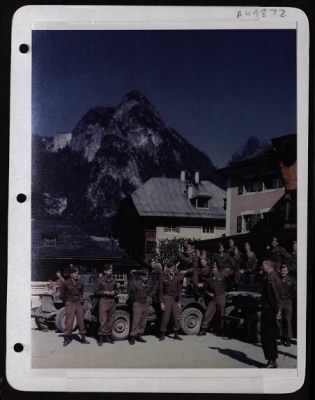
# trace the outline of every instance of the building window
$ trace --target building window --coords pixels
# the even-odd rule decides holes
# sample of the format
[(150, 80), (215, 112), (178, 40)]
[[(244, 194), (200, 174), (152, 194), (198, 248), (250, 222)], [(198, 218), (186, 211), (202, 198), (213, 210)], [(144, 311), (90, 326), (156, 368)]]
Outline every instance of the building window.
[(124, 281), (124, 274), (122, 273), (113, 273), (113, 277), (115, 281)]
[(156, 242), (152, 241), (146, 241), (145, 246), (145, 254), (148, 255), (154, 255), (156, 252)]
[(202, 233), (206, 233), (204, 234), (210, 233), (214, 233), (215, 229), (215, 226), (213, 225), (206, 225), (202, 226)]
[(264, 191), (272, 189), (282, 188), (283, 184), (282, 180), (278, 177), (272, 174), (264, 176), (263, 176), (259, 178), (256, 177), (245, 179), (239, 182), (238, 187), (238, 194), (241, 195), (245, 193), (251, 193)]
[(237, 219), (237, 233), (241, 233), (242, 231), (242, 223), (243, 219), (242, 216), (238, 216)]
[(156, 230), (146, 230), (145, 232), (145, 236), (146, 240), (155, 240), (156, 238)]
[(55, 249), (56, 245), (56, 238), (43, 238), (43, 246), (46, 247), (54, 247)]
[(208, 198), (204, 198), (200, 197), (198, 199), (197, 197), (195, 201), (196, 207), (197, 208), (209, 208), (209, 203)]
[(259, 212), (261, 213), (253, 214), (245, 214), (237, 217), (237, 233), (248, 232), (252, 230), (261, 220), (264, 220), (264, 225), (270, 225), (271, 221), (271, 213), (269, 212)]
[(259, 222), (261, 218), (261, 214), (251, 214), (247, 215), (244, 215), (243, 218), (243, 225), (244, 231), (251, 231), (255, 225)]
[(180, 227), (172, 226), (167, 226), (169, 227), (164, 227), (164, 232), (175, 233), (179, 233), (180, 231)]

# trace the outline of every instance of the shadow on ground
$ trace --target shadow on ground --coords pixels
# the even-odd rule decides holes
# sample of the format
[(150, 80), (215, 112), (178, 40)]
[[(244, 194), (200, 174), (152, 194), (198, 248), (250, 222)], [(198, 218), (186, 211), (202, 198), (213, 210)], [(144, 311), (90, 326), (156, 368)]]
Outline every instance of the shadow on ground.
[(218, 352), (224, 355), (241, 362), (245, 364), (259, 368), (261, 368), (265, 366), (266, 365), (262, 363), (247, 357), (247, 355), (243, 352), (235, 350), (229, 349), (225, 349), (217, 347), (214, 347), (210, 346), (209, 349), (214, 350), (218, 350)]

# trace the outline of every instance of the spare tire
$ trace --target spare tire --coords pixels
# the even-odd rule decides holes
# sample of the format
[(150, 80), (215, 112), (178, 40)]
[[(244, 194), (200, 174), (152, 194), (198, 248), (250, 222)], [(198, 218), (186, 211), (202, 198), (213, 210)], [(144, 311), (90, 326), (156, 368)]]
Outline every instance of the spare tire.
[(123, 310), (117, 310), (116, 309), (114, 322), (112, 330), (112, 335), (115, 340), (123, 340), (128, 338), (130, 329), (130, 315), (127, 311)]
[(203, 314), (198, 308), (194, 307), (188, 307), (182, 312), (180, 321), (180, 325), (183, 332), (187, 335), (195, 335), (199, 333), (203, 317)]

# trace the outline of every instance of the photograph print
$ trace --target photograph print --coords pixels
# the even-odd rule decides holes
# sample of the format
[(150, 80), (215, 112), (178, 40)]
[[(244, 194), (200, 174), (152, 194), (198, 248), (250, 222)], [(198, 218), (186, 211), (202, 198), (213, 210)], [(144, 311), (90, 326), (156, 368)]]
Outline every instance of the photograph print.
[(292, 29), (262, 29), (174, 30), (32, 30), (32, 197), (31, 272), (32, 368), (276, 368), (295, 369), (297, 365), (297, 238), (297, 106), (296, 30)]

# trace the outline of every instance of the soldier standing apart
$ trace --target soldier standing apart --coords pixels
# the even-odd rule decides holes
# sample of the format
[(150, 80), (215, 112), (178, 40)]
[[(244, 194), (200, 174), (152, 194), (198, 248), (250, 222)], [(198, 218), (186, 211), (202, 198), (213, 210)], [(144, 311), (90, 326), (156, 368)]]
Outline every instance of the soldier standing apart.
[(293, 303), (295, 299), (296, 295), (296, 286), (295, 281), (292, 277), (288, 276), (288, 267), (284, 264), (280, 268), (281, 288), (281, 312), (280, 329), (280, 333), (281, 341), (284, 346), (288, 347), (292, 344), (290, 340), (293, 336), (292, 323)]
[(160, 303), (162, 314), (160, 329), (160, 336), (159, 340), (162, 341), (165, 339), (165, 334), (169, 323), (171, 318), (173, 319), (174, 331), (174, 339), (179, 340), (183, 339), (177, 334), (180, 328), (179, 324), (180, 308), (180, 304), (179, 302), (181, 291), (183, 277), (182, 276), (186, 271), (176, 271), (176, 265), (173, 263), (168, 263), (166, 267), (166, 271), (162, 275), (160, 281)]
[(218, 316), (218, 335), (223, 335), (223, 318), (225, 305), (226, 291), (226, 280), (230, 273), (223, 272), (218, 270), (218, 269), (215, 263), (212, 267), (211, 274), (207, 281), (204, 285), (204, 293), (208, 296), (209, 300), (207, 309), (204, 316), (198, 336), (204, 336), (207, 334), (207, 330), (210, 323), (217, 312)]
[(136, 341), (143, 343), (147, 342), (141, 337), (144, 333), (148, 316), (150, 311), (150, 303), (151, 299), (150, 294), (150, 288), (148, 285), (148, 274), (146, 270), (142, 270), (140, 273), (140, 280), (134, 282), (130, 290), (130, 297), (133, 302), (132, 305), (132, 310), (133, 314), (132, 321), (132, 325), (129, 338), (129, 344), (134, 345)]
[(75, 317), (76, 317), (81, 337), (81, 343), (85, 344), (89, 344), (85, 337), (86, 331), (84, 320), (83, 295), (83, 286), (80, 281), (78, 268), (71, 266), (70, 268), (69, 275), (70, 275), (68, 279), (61, 283), (60, 292), (60, 298), (64, 301), (65, 305), (65, 320), (64, 341), (63, 345), (66, 346), (72, 341), (72, 331)]
[(281, 291), (281, 282), (274, 268), (275, 263), (270, 260), (265, 260), (263, 263), (263, 268), (265, 275), (262, 285), (262, 302), (261, 325), (261, 341), (264, 354), (267, 361), (266, 368), (278, 368), (277, 361), (278, 356), (277, 341), (278, 326), (277, 322), (281, 317), (281, 301), (280, 297)]
[(116, 308), (116, 302), (115, 298), (118, 293), (118, 285), (113, 278), (112, 271), (112, 265), (104, 265), (104, 272), (103, 276), (98, 279), (95, 290), (95, 295), (100, 297), (99, 304), (99, 318), (98, 345), (102, 346), (104, 342), (107, 342), (113, 344), (112, 333)]

